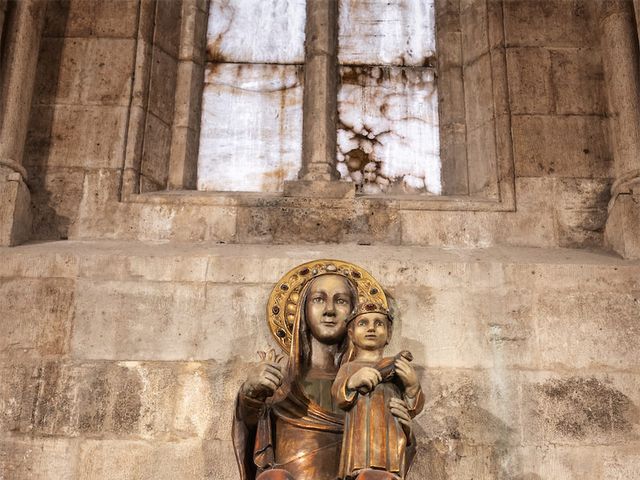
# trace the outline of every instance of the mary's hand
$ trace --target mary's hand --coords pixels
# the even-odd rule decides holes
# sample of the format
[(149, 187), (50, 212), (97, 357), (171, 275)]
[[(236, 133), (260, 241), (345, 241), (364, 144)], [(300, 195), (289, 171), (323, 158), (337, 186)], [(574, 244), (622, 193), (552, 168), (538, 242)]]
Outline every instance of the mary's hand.
[(281, 385), (283, 378), (282, 367), (280, 364), (282, 357), (277, 355), (273, 349), (268, 352), (259, 352), (262, 360), (255, 369), (253, 369), (242, 386), (241, 389), (242, 394), (252, 399), (262, 401), (274, 394)]
[(417, 374), (415, 370), (406, 358), (400, 357), (395, 362), (396, 373), (404, 385), (406, 395), (413, 398), (419, 393), (420, 386)]
[(405, 427), (406, 431), (411, 431), (411, 426), (412, 422), (410, 414), (406, 404), (403, 399), (397, 398), (391, 398), (389, 404), (391, 414), (398, 419), (398, 420), (403, 427)]

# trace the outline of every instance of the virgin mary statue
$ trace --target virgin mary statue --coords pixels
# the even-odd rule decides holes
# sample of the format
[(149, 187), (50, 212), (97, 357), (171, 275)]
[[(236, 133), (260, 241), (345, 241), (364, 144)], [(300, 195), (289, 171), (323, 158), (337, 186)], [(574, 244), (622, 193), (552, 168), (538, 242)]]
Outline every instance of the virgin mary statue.
[(279, 369), (283, 373), (275, 378), (275, 363), (250, 375), (238, 393), (234, 415), (233, 440), (242, 480), (264, 480), (285, 478), (299, 480), (334, 480), (338, 474), (343, 428), (343, 415), (334, 403), (331, 394), (331, 387), (339, 366), (346, 342), (346, 320), (359, 301), (368, 299), (387, 305), (386, 297), (380, 285), (366, 272), (355, 265), (335, 260), (319, 260), (301, 265), (290, 271), (275, 286), (270, 298), (267, 311), (269, 325), (276, 340), (289, 356), (287, 365)]

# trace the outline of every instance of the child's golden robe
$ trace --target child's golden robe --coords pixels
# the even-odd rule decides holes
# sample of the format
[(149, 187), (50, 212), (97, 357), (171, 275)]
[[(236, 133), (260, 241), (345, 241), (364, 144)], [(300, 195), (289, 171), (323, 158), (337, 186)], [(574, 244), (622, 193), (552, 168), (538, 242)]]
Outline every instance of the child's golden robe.
[(332, 393), (338, 406), (346, 411), (345, 423), (339, 471), (339, 479), (353, 479), (359, 470), (370, 468), (389, 471), (404, 479), (414, 447), (413, 440), (407, 436), (404, 428), (389, 410), (389, 399), (400, 398), (406, 401), (411, 417), (416, 416), (422, 409), (425, 401), (421, 389), (415, 399), (407, 398), (397, 384), (393, 382), (380, 383), (373, 391), (366, 394), (355, 392), (348, 392), (346, 385), (350, 376), (362, 367), (376, 367), (375, 362), (352, 361), (342, 365), (333, 384)]

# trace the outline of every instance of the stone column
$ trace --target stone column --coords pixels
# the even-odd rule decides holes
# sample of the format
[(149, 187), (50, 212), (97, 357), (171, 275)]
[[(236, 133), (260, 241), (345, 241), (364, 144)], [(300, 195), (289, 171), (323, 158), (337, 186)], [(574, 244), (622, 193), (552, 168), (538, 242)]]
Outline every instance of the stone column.
[(338, 0), (307, 0), (306, 5), (305, 54), (305, 66), (303, 108), (302, 168), (300, 181), (285, 182), (285, 196), (300, 196), (342, 197), (351, 196), (356, 192), (352, 183), (338, 182), (339, 175), (335, 167), (337, 127), (338, 49)]
[(182, 15), (181, 32), (176, 84), (174, 117), (173, 121), (168, 183), (168, 190), (196, 189), (201, 105), (204, 83), (204, 67), (206, 55), (206, 39), (207, 17), (206, 3), (198, 0), (182, 0)]
[(27, 173), (21, 163), (25, 144), (33, 94), (38, 56), (46, 6), (43, 0), (21, 0), (12, 4), (7, 13), (5, 38), (7, 43), (2, 47), (7, 49), (7, 62), (2, 71), (2, 109), (0, 122), (0, 245), (16, 245), (26, 240), (30, 232), (30, 197), (26, 182)]
[(611, 198), (605, 236), (607, 244), (625, 258), (640, 258), (640, 74), (638, 32), (636, 30), (632, 0), (607, 0), (603, 4), (602, 21), (601, 19), (603, 59), (610, 126), (612, 151), (614, 159), (614, 180), (611, 191)]

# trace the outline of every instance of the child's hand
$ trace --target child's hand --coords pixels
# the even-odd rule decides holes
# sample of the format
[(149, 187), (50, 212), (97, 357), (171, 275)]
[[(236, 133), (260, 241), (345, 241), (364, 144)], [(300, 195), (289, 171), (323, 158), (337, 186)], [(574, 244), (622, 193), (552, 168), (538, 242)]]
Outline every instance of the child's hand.
[(415, 397), (418, 393), (420, 386), (418, 378), (414, 368), (411, 365), (408, 360), (403, 357), (399, 357), (395, 362), (394, 366), (395, 366), (396, 373), (400, 379), (405, 389), (405, 392), (408, 397)]
[(350, 376), (347, 382), (347, 388), (353, 391), (357, 390), (362, 393), (367, 393), (373, 390), (381, 381), (382, 377), (379, 371), (371, 367), (363, 367)]

